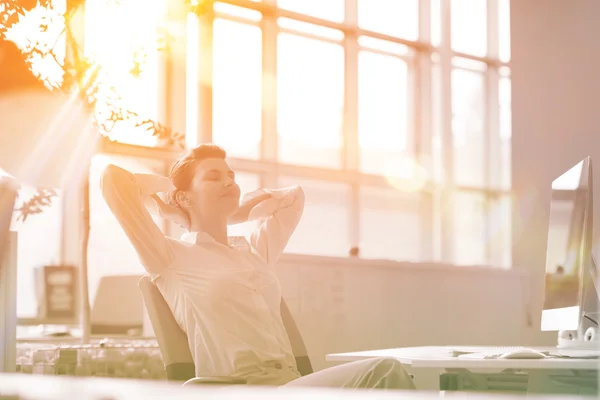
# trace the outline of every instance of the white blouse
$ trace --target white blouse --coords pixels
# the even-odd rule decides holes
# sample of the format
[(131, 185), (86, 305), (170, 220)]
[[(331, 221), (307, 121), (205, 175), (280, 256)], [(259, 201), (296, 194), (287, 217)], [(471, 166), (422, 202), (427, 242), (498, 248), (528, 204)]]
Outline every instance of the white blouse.
[(144, 198), (159, 191), (157, 183), (148, 180), (147, 174), (142, 179), (112, 164), (104, 172), (101, 185), (104, 198), (135, 248), (143, 266), (151, 275), (170, 307), (181, 328), (186, 332), (194, 359), (197, 376), (233, 376), (246, 378), (249, 383), (283, 384), (299, 377), (291, 347), (280, 313), (281, 289), (274, 267), (301, 217), (304, 205), (304, 193), (300, 187), (253, 192), (249, 196), (267, 192), (272, 196), (251, 209), (250, 219), (263, 221), (248, 241), (242, 237), (229, 237), (229, 246), (222, 245), (205, 232), (185, 233), (180, 240), (164, 236), (144, 206)]

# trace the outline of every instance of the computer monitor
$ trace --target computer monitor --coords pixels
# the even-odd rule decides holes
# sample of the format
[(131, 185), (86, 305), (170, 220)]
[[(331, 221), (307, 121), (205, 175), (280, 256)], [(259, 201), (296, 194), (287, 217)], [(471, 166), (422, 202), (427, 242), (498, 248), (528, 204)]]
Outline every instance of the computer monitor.
[(581, 338), (588, 327), (598, 327), (598, 305), (597, 276), (592, 251), (593, 217), (593, 192), (591, 159), (587, 157), (552, 182), (552, 190), (545, 279), (545, 295), (541, 327), (543, 331), (578, 331)]

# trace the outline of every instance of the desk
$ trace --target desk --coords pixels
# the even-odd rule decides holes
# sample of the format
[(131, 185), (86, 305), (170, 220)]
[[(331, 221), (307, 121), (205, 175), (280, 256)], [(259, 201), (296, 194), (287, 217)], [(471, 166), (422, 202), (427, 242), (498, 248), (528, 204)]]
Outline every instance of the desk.
[[(548, 387), (553, 386), (549, 381), (556, 375), (567, 376), (572, 375), (574, 371), (589, 381), (596, 379), (600, 363), (599, 359), (570, 359), (564, 358), (530, 359), (462, 359), (452, 355), (453, 350), (458, 350), (466, 352), (486, 352), (494, 349), (489, 347), (443, 346), (431, 346), (429, 347), (419, 347), (387, 349), (347, 353), (331, 354), (327, 355), (327, 360), (337, 362), (348, 362), (377, 357), (389, 357), (394, 358), (401, 362), (415, 376), (415, 384), (418, 389), (431, 390), (448, 389), (440, 385), (440, 374), (446, 372), (450, 373), (497, 374), (496, 377), (508, 376), (507, 371), (515, 376), (520, 372), (528, 377), (521, 380), (529, 392), (536, 393), (548, 392)], [(556, 348), (540, 348), (534, 350), (556, 352)], [(473, 375), (474, 380), (481, 379), (481, 375)]]
[[(222, 388), (211, 386), (190, 386), (182, 387), (178, 384), (165, 382), (152, 382), (121, 379), (95, 378), (82, 378), (9, 374), (0, 374), (0, 396), (20, 396), (15, 398), (21, 400), (59, 400), (70, 399), (93, 400), (103, 399), (124, 400), (169, 399), (188, 400), (236, 400), (240, 399), (255, 400), (303, 400), (313, 398), (323, 400), (390, 400), (405, 399), (430, 400), (451, 397), (462, 400), (506, 400), (507, 396), (492, 396), (485, 394), (446, 393), (410, 391), (361, 391), (321, 388), (279, 387), (253, 387), (238, 385)], [(554, 400), (552, 396), (547, 400)], [(545, 398), (535, 398), (541, 400)]]

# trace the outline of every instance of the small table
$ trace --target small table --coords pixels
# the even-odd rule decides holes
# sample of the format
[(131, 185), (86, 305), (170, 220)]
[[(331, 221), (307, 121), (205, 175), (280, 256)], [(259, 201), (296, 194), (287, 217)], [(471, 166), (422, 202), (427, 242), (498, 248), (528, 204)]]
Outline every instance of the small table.
[[(511, 386), (510, 379), (502, 381), (501, 377), (515, 376), (515, 382), (522, 382), (522, 386), (530, 393), (552, 393), (577, 394), (594, 394), (592, 386), (597, 380), (597, 371), (599, 370), (600, 360), (594, 359), (558, 358), (534, 359), (468, 359), (456, 357), (454, 352), (491, 352), (499, 347), (459, 346), (427, 346), (376, 350), (327, 355), (327, 360), (337, 362), (349, 362), (377, 357), (389, 357), (397, 359), (413, 373), (417, 388), (427, 390), (446, 390), (451, 388), (445, 386), (452, 375), (473, 381), (473, 387), (469, 390), (486, 390), (485, 388), (477, 387), (493, 378), (499, 382), (496, 390), (502, 390), (502, 385), (507, 389), (522, 390), (516, 385)], [(589, 387), (592, 392), (573, 393), (568, 391), (569, 381), (579, 379)], [(556, 352), (556, 348), (532, 348), (539, 351)], [(557, 387), (557, 379), (562, 382)]]

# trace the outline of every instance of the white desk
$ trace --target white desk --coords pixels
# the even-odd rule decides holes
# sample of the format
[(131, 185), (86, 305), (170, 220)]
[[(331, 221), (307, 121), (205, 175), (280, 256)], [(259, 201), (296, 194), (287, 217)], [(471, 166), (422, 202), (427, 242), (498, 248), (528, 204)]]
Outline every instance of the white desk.
[[(435, 392), (405, 391), (359, 391), (327, 388), (275, 387), (237, 385), (223, 388), (212, 386), (190, 386), (182, 387), (177, 383), (140, 381), (124, 379), (84, 378), (15, 374), (0, 374), (0, 396), (17, 396), (21, 399), (56, 400), (71, 399), (93, 400), (102, 399), (127, 400), (165, 399), (192, 400), (204, 399), (209, 400), (236, 400), (240, 399), (257, 400), (303, 400), (307, 399), (332, 400), (393, 400), (402, 399), (431, 400), (450, 397), (462, 400), (507, 400), (506, 396), (494, 396), (478, 394), (450, 393), (442, 394)], [(556, 400), (553, 396), (546, 400)]]
[[(448, 371), (467, 370), (474, 373), (492, 373), (510, 370), (526, 372), (529, 376), (529, 388), (537, 392), (540, 386), (548, 383), (545, 380), (548, 374), (558, 371), (598, 371), (600, 363), (599, 359), (578, 359), (558, 358), (536, 359), (469, 359), (459, 358), (452, 355), (453, 350), (458, 350), (466, 352), (486, 352), (494, 349), (489, 347), (445, 346), (432, 346), (430, 347), (420, 347), (387, 349), (347, 353), (331, 354), (327, 355), (327, 360), (337, 362), (348, 362), (377, 357), (390, 357), (398, 360), (408, 368), (414, 375), (417, 388), (427, 390), (439, 390), (439, 374)], [(556, 352), (556, 348), (535, 348), (536, 350)]]

